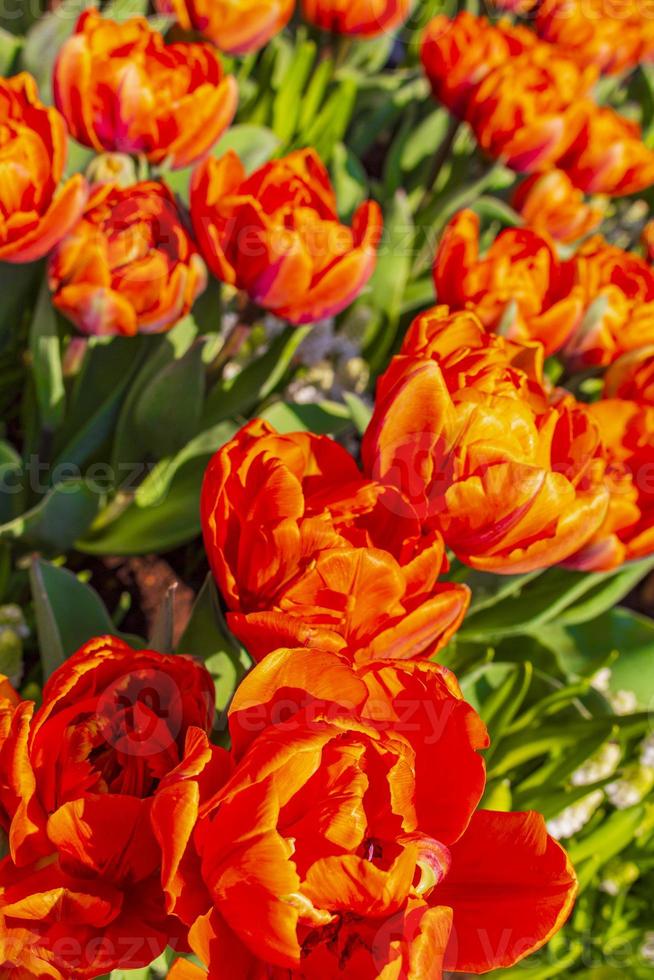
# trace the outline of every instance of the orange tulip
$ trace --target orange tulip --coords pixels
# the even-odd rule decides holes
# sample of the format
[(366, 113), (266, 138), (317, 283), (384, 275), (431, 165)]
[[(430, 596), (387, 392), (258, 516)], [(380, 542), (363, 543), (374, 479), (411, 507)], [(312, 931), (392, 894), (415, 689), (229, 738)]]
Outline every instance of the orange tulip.
[(618, 358), (608, 369), (605, 375), (604, 394), (606, 398), (616, 398), (635, 401), (654, 406), (654, 342), (625, 354)]
[(228, 607), (227, 623), (256, 659), (283, 645), (302, 645), (344, 652), (362, 662), (379, 656), (404, 658), (430, 655), (446, 643), (461, 622), (469, 601), (467, 586), (437, 583), (438, 574), (448, 567), (439, 533), (424, 533), (410, 504), (397, 492), (363, 479), (350, 455), (330, 439), (306, 433), (279, 435), (268, 423), (256, 421), (247, 425), (215, 455), (206, 472), (201, 499), (201, 515), (206, 550), (216, 580)]
[[(190, 926), (189, 943), (214, 977), (287, 977), (291, 980), (320, 980), (331, 975), (365, 979), (439, 977), (442, 969), (479, 973), (511, 965), (540, 946), (565, 922), (575, 896), (575, 876), (563, 849), (549, 837), (538, 814), (475, 812), (485, 786), (484, 768), (478, 752), (489, 744), (483, 722), (463, 700), (453, 675), (434, 663), (381, 661), (355, 671), (334, 654), (297, 649), (272, 652), (241, 684), (230, 709), (231, 755), (210, 745), (202, 734), (189, 736), (184, 762), (164, 780), (153, 806), (153, 824), (163, 851), (163, 881), (169, 909)], [(203, 974), (178, 967), (177, 978), (196, 978)]]
[(494, 26), (483, 17), (476, 17), (464, 10), (453, 19), (440, 14), (431, 20), (424, 31), (421, 44), (421, 57), (423, 69), (431, 85), (434, 97), (460, 117), (464, 116), (471, 96), (477, 86), (493, 69), (505, 64), (524, 51), (532, 48), (538, 43), (535, 35), (526, 29), (505, 24)]
[(22, 73), (10, 79), (0, 79), (0, 144), (2, 151), (2, 179), (0, 183), (0, 261), (28, 262), (42, 258), (52, 249), (78, 219), (83, 209), (87, 192), (85, 179), (79, 173), (60, 186), (66, 160), (67, 135), (64, 120), (55, 109), (46, 107), (39, 101), (36, 83), (30, 74)]
[(602, 0), (544, 0), (538, 8), (535, 23), (537, 33), (544, 40), (553, 44), (568, 56), (585, 65), (597, 65), (602, 73), (617, 74), (638, 64), (645, 55), (652, 32), (638, 0), (631, 5), (620, 4), (619, 16), (611, 16)]
[(74, 35), (62, 46), (54, 70), (54, 93), (57, 106), (64, 116), (71, 133), (78, 142), (95, 149), (145, 155), (151, 162), (176, 168), (188, 166), (204, 157), (233, 119), (237, 103), (237, 85), (233, 76), (224, 77), (218, 56), (211, 46), (197, 43), (165, 45), (162, 36), (151, 28), (145, 18), (137, 17), (120, 24), (102, 17), (96, 9), (89, 9), (80, 16)]
[(286, 26), (294, 11), (295, 0), (155, 0), (155, 6), (161, 14), (175, 16), (181, 27), (188, 31), (197, 31), (213, 42), (221, 51), (234, 55), (240, 55), (260, 49)]
[(90, 641), (60, 667), (44, 686), (42, 706), (35, 712), (32, 701), (18, 704), (0, 756), (0, 782), (3, 804), (9, 807), (9, 854), (0, 864), (0, 949), (3, 965), (16, 966), (16, 977), (47, 976), (62, 980), (93, 977), (119, 967), (129, 969), (147, 965), (173, 938), (184, 939), (184, 930), (168, 920), (161, 895), (160, 856), (150, 825), (150, 810), (160, 782), (180, 762), (188, 730), (209, 731), (213, 719), (215, 694), (212, 681), (205, 669), (188, 658), (132, 649), (118, 638), (106, 637)]
[(411, 8), (411, 0), (348, 0), (302, 0), (302, 14), (307, 21), (317, 27), (338, 34), (351, 35), (371, 38), (393, 31), (408, 18)]
[(643, 229), (641, 239), (646, 252), (647, 257), (650, 263), (654, 261), (654, 221), (649, 221)]
[(217, 278), (246, 291), (255, 303), (297, 325), (337, 314), (356, 298), (373, 272), (382, 225), (381, 211), (372, 200), (360, 205), (354, 215), (351, 229), (339, 223), (334, 193), (326, 169), (313, 149), (306, 149), (268, 163), (248, 177), (239, 158), (232, 150), (220, 159), (209, 159), (195, 171), (191, 191), (191, 212), (196, 236), (209, 266)]
[(607, 398), (589, 406), (588, 410), (601, 431), (607, 463), (606, 482), (611, 494), (608, 513), (605, 521), (583, 548), (568, 561), (569, 566), (584, 571), (606, 571), (619, 566), (625, 561), (645, 557), (654, 553), (654, 406), (635, 401)]
[(124, 188), (108, 184), (98, 185), (92, 193), (87, 209), (79, 223), (60, 244), (50, 261), (49, 278), (54, 303), (84, 334), (97, 335), (155, 333), (167, 330), (189, 311), (206, 284), (206, 268), (185, 228), (171, 193), (162, 183), (148, 181)]
[(557, 162), (559, 167), (567, 172), (573, 184), (587, 194), (602, 194), (617, 196), (635, 193), (648, 187), (654, 183), (654, 152), (644, 144), (640, 128), (636, 123), (621, 116), (609, 107), (598, 107), (587, 100), (582, 107), (584, 119), (573, 142)]
[(594, 236), (583, 244), (574, 257), (575, 281), (585, 294), (586, 313), (582, 324), (570, 337), (564, 349), (564, 355), (572, 369), (582, 369), (589, 366), (606, 366), (623, 353), (635, 350), (645, 344), (654, 342), (654, 270), (645, 260), (608, 243), (600, 236)]
[(502, 573), (525, 572), (554, 565), (579, 549), (600, 525), (607, 511), (608, 493), (602, 481), (603, 470), (599, 432), (586, 411), (569, 399), (551, 400), (542, 380), (542, 346), (513, 343), (500, 336), (487, 334), (473, 313), (450, 314), (447, 307), (437, 307), (420, 315), (410, 328), (401, 351), (379, 381), (375, 411), (363, 442), (364, 472), (396, 487), (410, 499), (426, 526), (440, 529), (447, 544), (463, 562), (481, 570)]
[(547, 234), (557, 240), (565, 243), (574, 242), (597, 228), (603, 219), (605, 207), (598, 199), (586, 201), (582, 192), (576, 189), (566, 173), (556, 168), (541, 174), (534, 174), (521, 183), (513, 195), (512, 204), (520, 213), (527, 224), (537, 232)]
[(507, 166), (518, 171), (533, 172), (548, 169), (554, 165), (576, 140), (586, 118), (585, 97), (596, 77), (593, 69), (582, 70), (571, 60), (561, 56), (548, 45), (540, 44), (494, 69), (476, 87), (467, 107), (466, 116), (482, 149), (491, 156), (500, 160)]
[(472, 309), (488, 330), (497, 331), (514, 340), (540, 340), (548, 354), (558, 350), (581, 322), (585, 298), (583, 290), (574, 285), (574, 271), (571, 263), (559, 259), (554, 246), (546, 237), (529, 228), (512, 228), (502, 231), (492, 244), (484, 258), (479, 258), (479, 219), (474, 212), (466, 210), (456, 214), (444, 231), (434, 262), (434, 281), (438, 299), (454, 310)]

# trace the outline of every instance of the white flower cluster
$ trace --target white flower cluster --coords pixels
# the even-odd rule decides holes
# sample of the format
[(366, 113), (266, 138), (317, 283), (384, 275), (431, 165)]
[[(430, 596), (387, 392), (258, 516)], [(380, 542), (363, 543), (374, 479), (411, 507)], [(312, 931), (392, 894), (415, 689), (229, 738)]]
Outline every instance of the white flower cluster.
[(604, 793), (600, 790), (595, 790), (575, 803), (568, 807), (555, 817), (547, 822), (547, 828), (551, 836), (558, 840), (570, 838), (580, 831), (589, 821), (604, 800)]

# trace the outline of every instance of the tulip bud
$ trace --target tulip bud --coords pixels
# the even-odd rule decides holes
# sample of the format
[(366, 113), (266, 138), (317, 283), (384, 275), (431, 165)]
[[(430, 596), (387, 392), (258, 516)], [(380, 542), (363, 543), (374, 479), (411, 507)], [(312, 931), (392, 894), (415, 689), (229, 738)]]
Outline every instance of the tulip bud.
[(133, 158), (124, 153), (102, 153), (93, 158), (86, 170), (86, 175), (91, 183), (112, 183), (122, 188), (127, 187), (137, 182), (136, 166)]

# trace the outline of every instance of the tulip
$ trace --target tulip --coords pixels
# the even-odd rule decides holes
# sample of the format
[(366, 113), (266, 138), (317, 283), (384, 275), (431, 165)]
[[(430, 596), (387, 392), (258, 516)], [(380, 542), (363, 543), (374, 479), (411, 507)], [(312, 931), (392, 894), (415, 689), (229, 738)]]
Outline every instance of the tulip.
[(624, 354), (611, 364), (605, 375), (604, 382), (604, 394), (606, 398), (616, 398), (635, 401), (654, 406), (654, 342)]
[(72, 136), (79, 142), (96, 150), (145, 155), (150, 162), (174, 168), (187, 167), (205, 156), (233, 119), (237, 103), (237, 84), (232, 76), (225, 77), (215, 50), (210, 45), (195, 43), (165, 44), (162, 36), (150, 27), (146, 19), (138, 17), (119, 23), (103, 18), (97, 10), (89, 9), (80, 16), (74, 34), (62, 46), (54, 70), (54, 93), (56, 104), (66, 121)]
[(583, 244), (574, 257), (574, 274), (576, 283), (584, 291), (586, 311), (582, 322), (569, 338), (563, 352), (571, 369), (578, 370), (594, 366), (606, 366), (622, 354), (635, 350), (645, 344), (654, 342), (654, 270), (645, 260), (608, 243), (600, 236), (594, 236)]
[(41, 708), (28, 701), (17, 703), (0, 752), (0, 800), (8, 816), (9, 855), (0, 863), (0, 951), (3, 963), (18, 966), (17, 976), (45, 976), (60, 980), (82, 980), (119, 968), (130, 969), (147, 965), (171, 941), (183, 941), (185, 931), (168, 920), (161, 895), (159, 850), (150, 825), (151, 807), (161, 781), (182, 761), (187, 732), (208, 732), (212, 725), (215, 694), (211, 678), (202, 666), (183, 656), (166, 656), (147, 650), (134, 650), (121, 640), (108, 636), (90, 641), (56, 670), (44, 687)]
[(201, 516), (206, 550), (216, 581), (228, 607), (227, 623), (255, 659), (289, 643), (339, 651), (361, 662), (380, 656), (402, 658), (427, 656), (441, 648), (458, 628), (469, 602), (468, 587), (437, 582), (439, 573), (448, 569), (440, 534), (424, 533), (412, 507), (398, 492), (363, 479), (349, 453), (329, 439), (307, 433), (280, 435), (267, 422), (250, 422), (214, 456), (207, 469), (201, 495)]
[[(485, 727), (473, 709), (464, 702), (453, 675), (435, 663), (381, 661), (355, 671), (334, 654), (298, 649), (276, 651), (258, 665), (240, 686), (229, 712), (232, 752), (213, 748), (203, 736), (189, 738), (184, 762), (165, 779), (153, 807), (153, 824), (163, 851), (162, 876), (170, 910), (190, 926), (189, 943), (213, 976), (287, 976), (291, 980), (321, 980), (328, 975), (377, 980), (388, 977), (440, 977), (442, 970), (479, 973), (510, 966), (544, 944), (565, 922), (576, 892), (575, 875), (563, 849), (547, 835), (543, 819), (535, 813), (498, 813), (476, 810), (486, 782), (479, 750), (489, 745)], [(208, 974), (179, 966), (173, 977), (194, 979)]]
[(512, 204), (520, 213), (528, 226), (536, 231), (550, 236), (556, 240), (566, 243), (574, 242), (596, 229), (603, 219), (605, 208), (602, 202), (597, 199), (586, 201), (582, 192), (576, 189), (566, 173), (556, 168), (541, 174), (534, 174), (520, 184), (513, 196)]
[(626, 561), (646, 557), (654, 553), (654, 406), (637, 401), (607, 398), (590, 405), (588, 410), (601, 431), (606, 461), (606, 483), (610, 493), (610, 503), (606, 519), (587, 543), (567, 563), (570, 567), (583, 571), (606, 571), (618, 567)]
[(609, 107), (599, 107), (587, 101), (581, 106), (583, 122), (571, 144), (558, 160), (557, 165), (567, 172), (574, 186), (588, 194), (605, 194), (611, 196), (629, 195), (640, 191), (654, 184), (654, 152), (644, 144), (638, 124), (621, 116)]
[(194, 174), (191, 191), (191, 213), (197, 240), (211, 271), (220, 280), (245, 290), (254, 303), (298, 325), (336, 314), (351, 303), (369, 280), (375, 266), (376, 250), (383, 226), (379, 206), (370, 200), (360, 205), (354, 215), (351, 229), (339, 223), (334, 194), (327, 171), (313, 149), (293, 152), (286, 157), (266, 164), (248, 177), (238, 156), (232, 150), (220, 159), (208, 159)]
[(61, 185), (66, 159), (67, 132), (64, 120), (55, 109), (46, 107), (39, 101), (36, 83), (30, 74), (22, 73), (10, 79), (0, 79), (0, 121), (2, 149), (2, 179), (0, 183), (0, 260), (19, 263), (37, 260), (47, 254), (77, 221), (84, 207), (87, 191), (85, 180), (79, 173)]
[(480, 570), (504, 574), (527, 572), (557, 564), (581, 548), (605, 519), (609, 493), (604, 485), (600, 435), (588, 412), (569, 398), (552, 398), (542, 378), (542, 345), (510, 342), (503, 337), (486, 333), (473, 313), (450, 314), (445, 306), (421, 314), (412, 324), (402, 348), (378, 383), (376, 407), (363, 441), (362, 454), (366, 474), (405, 493), (426, 527), (435, 527), (460, 560)]
[(503, 230), (491, 245), (484, 258), (479, 257), (479, 219), (474, 212), (466, 210), (456, 214), (444, 231), (434, 262), (434, 281), (438, 300), (454, 310), (472, 309), (488, 330), (499, 332), (511, 339), (525, 341), (536, 340), (541, 342), (548, 354), (558, 350), (581, 322), (586, 294), (574, 284), (574, 269), (571, 263), (559, 259), (553, 244), (546, 235), (539, 234), (530, 228), (511, 228)]
[(441, 14), (431, 20), (424, 31), (421, 44), (421, 58), (423, 69), (431, 85), (434, 98), (441, 102), (457, 116), (464, 117), (471, 96), (478, 85), (492, 70), (505, 64), (518, 55), (534, 47), (537, 40), (531, 31), (503, 23), (494, 27), (487, 19), (462, 11), (453, 20)]
[(636, 66), (645, 55), (647, 34), (651, 35), (646, 19), (637, 1), (631, 9), (622, 3), (618, 17), (606, 13), (602, 3), (589, 4), (587, 0), (545, 0), (539, 6), (535, 20), (535, 29), (540, 37), (583, 65), (596, 65), (603, 74), (615, 75)]
[(546, 45), (537, 46), (511, 59), (488, 73), (475, 89), (467, 107), (466, 116), (482, 150), (516, 171), (532, 173), (548, 169), (555, 165), (575, 141), (586, 119), (585, 98), (596, 77), (592, 69), (580, 70), (574, 62), (557, 54), (556, 50)]
[(350, 35), (371, 38), (393, 31), (408, 18), (411, 7), (411, 0), (351, 0), (347, 3), (342, 0), (302, 0), (302, 13), (305, 20), (317, 27), (337, 34)]
[(241, 55), (258, 50), (265, 45), (286, 26), (294, 11), (295, 0), (155, 0), (156, 9), (165, 16), (174, 16), (182, 28), (188, 31), (197, 31), (217, 46), (221, 51), (233, 55)]
[(206, 268), (185, 228), (171, 192), (162, 183), (147, 181), (124, 188), (109, 184), (98, 185), (94, 190), (82, 219), (60, 244), (50, 261), (49, 280), (55, 306), (85, 334), (96, 335), (155, 333), (167, 330), (189, 311), (206, 284)]

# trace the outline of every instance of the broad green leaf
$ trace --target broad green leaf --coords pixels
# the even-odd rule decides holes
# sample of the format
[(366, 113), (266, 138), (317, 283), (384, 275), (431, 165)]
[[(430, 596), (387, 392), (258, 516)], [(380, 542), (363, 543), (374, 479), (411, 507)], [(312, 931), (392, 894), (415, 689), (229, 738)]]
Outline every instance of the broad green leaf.
[(39, 646), (40, 656), (44, 677), (47, 678), (64, 663), (66, 656), (55, 616), (43, 581), (41, 567), (35, 560), (30, 567), (30, 581)]
[(43, 266), (40, 262), (20, 264), (0, 262), (0, 294), (4, 297), (0, 309), (0, 353), (7, 349), (17, 337), (21, 325), (32, 310), (34, 303), (34, 297), (38, 292), (40, 279), (43, 275)]
[(311, 328), (289, 326), (284, 329), (280, 335), (273, 340), (267, 352), (251, 362), (234, 378), (219, 381), (210, 391), (205, 404), (202, 424), (207, 427), (225, 419), (248, 415), (271, 394), (283, 378), (299, 345)]
[(633, 691), (641, 708), (649, 708), (654, 702), (654, 620), (626, 609), (618, 608), (605, 613), (591, 621), (567, 628), (565, 632), (572, 642), (562, 646), (559, 656), (567, 672), (572, 675), (589, 676), (606, 663), (610, 662), (610, 688), (615, 693), (622, 690)]
[(315, 68), (301, 102), (298, 129), (300, 133), (304, 132), (316, 117), (333, 74), (333, 61), (327, 57), (321, 60)]
[(22, 547), (37, 549), (56, 554), (69, 550), (77, 538), (87, 531), (98, 511), (101, 500), (95, 489), (88, 481), (81, 479), (72, 479), (55, 485), (38, 504), (26, 513), (0, 527), (0, 539), (19, 539)]
[(212, 156), (221, 157), (230, 149), (236, 152), (248, 173), (257, 169), (273, 157), (280, 144), (279, 137), (271, 130), (264, 126), (241, 124), (230, 127), (213, 148)]
[(335, 434), (348, 428), (352, 422), (351, 414), (347, 407), (337, 402), (326, 401), (306, 404), (283, 402), (279, 401), (270, 405), (261, 413), (261, 417), (269, 422), (281, 433), (307, 431), (319, 434)]
[(589, 858), (596, 859), (600, 856), (601, 865), (605, 864), (633, 842), (634, 836), (644, 817), (645, 811), (642, 806), (636, 806), (626, 810), (613, 813), (594, 831), (577, 842), (570, 845), (568, 849), (571, 860), (576, 865)]
[(137, 430), (135, 415), (137, 405), (144, 391), (154, 378), (174, 360), (182, 358), (192, 345), (197, 335), (197, 327), (192, 317), (189, 316), (180, 321), (168, 332), (162, 336), (142, 338), (145, 340), (144, 363), (132, 381), (122, 406), (116, 427), (112, 456), (112, 466), (117, 472), (120, 467), (139, 464), (149, 457), (149, 447), (144, 444)]
[(181, 450), (197, 432), (201, 417), (205, 386), (205, 372), (203, 360), (203, 343), (196, 340), (183, 356), (169, 362), (154, 376), (140, 394), (134, 407), (133, 422), (140, 440), (157, 459), (172, 455)]
[(367, 195), (367, 175), (360, 161), (343, 143), (339, 142), (334, 147), (330, 167), (330, 171), (338, 207), (338, 213), (344, 222), (349, 223), (355, 210), (365, 199)]
[(471, 614), (465, 620), (461, 632), (465, 637), (494, 636), (506, 636), (527, 632), (548, 622), (580, 622), (599, 614), (619, 601), (647, 571), (651, 563), (647, 561), (638, 566), (607, 573), (581, 573), (554, 567), (539, 575), (518, 593), (512, 592), (505, 600)]
[(356, 82), (350, 78), (344, 78), (329, 96), (313, 121), (309, 123), (307, 129), (301, 133), (302, 145), (314, 147), (322, 162), (329, 164), (335, 145), (343, 140), (353, 112), (356, 98), (357, 90)]
[(372, 414), (372, 409), (370, 405), (364, 401), (361, 397), (354, 393), (345, 391), (343, 394), (343, 398), (349, 409), (352, 420), (359, 434), (363, 435), (368, 427)]
[(134, 16), (145, 16), (148, 10), (149, 4), (148, 0), (111, 0), (103, 9), (103, 16), (119, 22), (122, 22)]
[(48, 673), (91, 639), (104, 635), (123, 636), (115, 627), (111, 617), (95, 589), (79, 580), (70, 570), (36, 558), (31, 563), (31, 580), (37, 618), (37, 626), (42, 656), (48, 665)]
[(413, 220), (406, 196), (400, 189), (387, 207), (384, 217), (384, 235), (379, 247), (376, 266), (367, 291), (359, 304), (373, 308), (369, 328), (364, 339), (365, 348), (373, 373), (383, 368), (392, 349), (397, 333), (403, 296), (410, 273), (413, 237)]
[[(101, 515), (84, 539), (77, 542), (78, 550), (92, 554), (128, 555), (170, 550), (191, 540), (200, 533), (199, 498), (204, 471), (211, 455), (233, 435), (236, 427), (231, 423), (222, 423), (208, 429), (197, 436), (174, 457), (160, 462), (139, 486), (136, 492), (127, 498), (123, 510), (110, 505), (108, 517)], [(118, 515), (111, 520), (113, 509)]]
[(65, 420), (57, 440), (57, 457), (55, 463), (74, 463), (81, 466), (95, 454), (112, 433), (121, 408), (125, 391), (139, 367), (145, 352), (141, 337), (131, 338), (115, 337), (110, 339), (102, 338), (90, 338), (82, 367), (70, 398)]
[(303, 93), (316, 57), (317, 47), (314, 41), (307, 40), (297, 46), (290, 63), (285, 71), (273, 103), (272, 129), (282, 143), (287, 143), (295, 134)]
[(0, 526), (19, 516), (24, 496), (24, 476), (21, 458), (12, 446), (4, 440), (0, 440)]
[(32, 360), (32, 369), (41, 424), (46, 431), (55, 432), (60, 426), (64, 416), (65, 406), (65, 394), (61, 356), (61, 347), (56, 314), (51, 302), (47, 281), (43, 278), (30, 330), (30, 349)]
[(225, 711), (239, 682), (249, 668), (250, 659), (226, 625), (220, 609), (219, 597), (211, 574), (208, 574), (194, 605), (190, 620), (177, 646), (177, 652), (194, 656), (202, 660), (214, 679), (218, 711)]
[(24, 42), (23, 38), (19, 37), (0, 27), (0, 73), (3, 77), (7, 77), (13, 74), (18, 56), (23, 46)]

